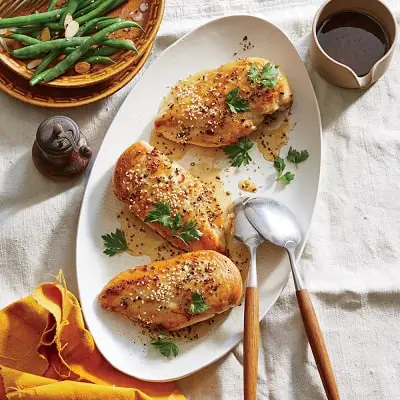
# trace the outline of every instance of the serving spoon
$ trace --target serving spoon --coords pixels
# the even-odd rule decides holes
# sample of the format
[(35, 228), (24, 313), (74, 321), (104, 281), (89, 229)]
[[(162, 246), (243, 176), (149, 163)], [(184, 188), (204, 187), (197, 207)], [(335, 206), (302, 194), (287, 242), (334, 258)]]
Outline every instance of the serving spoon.
[(234, 206), (235, 219), (234, 220), (233, 235), (235, 239), (245, 244), (250, 249), (250, 265), (245, 296), (244, 327), (244, 349), (243, 353), (244, 357), (244, 400), (256, 400), (258, 365), (259, 327), (259, 300), (257, 280), (256, 257), (256, 252), (259, 245), (265, 240), (252, 225), (248, 220), (245, 214), (243, 204), (240, 199)]
[(257, 231), (261, 234), (263, 238), (278, 246), (285, 248), (288, 254), (292, 271), (296, 291), (296, 295), (306, 332), (318, 369), (328, 400), (340, 400), (335, 378), (321, 329), (307, 289), (305, 289), (297, 267), (295, 252), (296, 248), (300, 244), (302, 237), (298, 222), (292, 211), (283, 204), (271, 198), (259, 197), (244, 199), (243, 204), (244, 212), (249, 221)]

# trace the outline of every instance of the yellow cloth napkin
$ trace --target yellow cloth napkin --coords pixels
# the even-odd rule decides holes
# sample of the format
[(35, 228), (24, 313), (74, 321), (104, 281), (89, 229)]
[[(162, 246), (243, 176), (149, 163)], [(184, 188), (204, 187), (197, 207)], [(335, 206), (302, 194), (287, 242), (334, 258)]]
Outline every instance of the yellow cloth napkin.
[(174, 383), (152, 383), (144, 382), (128, 376), (116, 370), (107, 362), (96, 348), (91, 333), (85, 328), (79, 303), (77, 299), (66, 287), (61, 273), (57, 283), (45, 283), (37, 287), (31, 295), (6, 307), (0, 311), (0, 399), (78, 400), (186, 400)]

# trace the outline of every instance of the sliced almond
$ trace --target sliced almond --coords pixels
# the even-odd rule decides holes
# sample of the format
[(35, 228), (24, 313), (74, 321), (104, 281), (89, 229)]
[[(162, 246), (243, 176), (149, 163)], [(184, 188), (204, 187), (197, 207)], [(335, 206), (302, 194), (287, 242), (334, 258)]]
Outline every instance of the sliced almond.
[(79, 29), (79, 24), (77, 21), (73, 20), (67, 26), (65, 30), (65, 37), (67, 38), (71, 38), (73, 37), (78, 33)]
[(8, 40), (2, 37), (0, 37), (0, 44), (3, 50), (4, 50), (10, 54), (12, 54), (12, 51), (15, 49), (10, 48), (9, 44), (10, 40)]
[(8, 29), (7, 28), (3, 28), (1, 29), (0, 30), (0, 35), (6, 35), (8, 33)]
[(146, 12), (148, 10), (149, 6), (147, 3), (141, 3), (139, 8), (141, 12)]
[(83, 62), (78, 62), (75, 66), (75, 71), (79, 74), (85, 74), (89, 72), (91, 68), (91, 66), (89, 63), (82, 61)]
[(45, 27), (41, 32), (40, 36), (40, 40), (43, 41), (49, 41), (51, 39), (51, 35), (50, 30), (48, 27)]
[(30, 61), (27, 65), (27, 69), (30, 70), (34, 69), (40, 65), (42, 61), (42, 59), (37, 59)]
[(68, 13), (65, 18), (64, 23), (64, 28), (66, 29), (69, 24), (73, 21), (73, 18), (71, 14), (69, 13)]
[(136, 11), (132, 17), (131, 16), (132, 20), (137, 21), (141, 21), (143, 17), (143, 15), (140, 11)]

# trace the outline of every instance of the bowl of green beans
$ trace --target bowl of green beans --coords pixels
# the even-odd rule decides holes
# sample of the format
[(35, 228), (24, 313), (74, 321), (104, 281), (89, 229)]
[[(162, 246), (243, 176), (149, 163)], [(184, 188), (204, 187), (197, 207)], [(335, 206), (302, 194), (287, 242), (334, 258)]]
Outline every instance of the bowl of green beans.
[(110, 79), (128, 68), (142, 56), (153, 43), (161, 22), (165, 5), (163, 0), (49, 0), (45, 6), (38, 10), (26, 9), (16, 15), (0, 17), (0, 41), (1, 47), (0, 60), (4, 65), (28, 80), (31, 86), (46, 85), (57, 87), (81, 87), (93, 85)]

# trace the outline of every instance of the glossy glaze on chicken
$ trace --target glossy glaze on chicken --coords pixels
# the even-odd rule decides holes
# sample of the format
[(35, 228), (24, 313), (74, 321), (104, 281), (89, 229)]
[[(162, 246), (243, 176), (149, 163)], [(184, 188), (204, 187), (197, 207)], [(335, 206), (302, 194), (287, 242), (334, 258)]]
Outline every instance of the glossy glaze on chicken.
[[(253, 132), (264, 121), (264, 116), (290, 107), (293, 100), (292, 90), (286, 77), (279, 66), (277, 66), (278, 74), (276, 78), (278, 84), (274, 87), (265, 87), (249, 80), (248, 75), (251, 67), (254, 63), (261, 71), (268, 61), (262, 58), (246, 58), (227, 63), (213, 70), (203, 71), (190, 76), (180, 81), (172, 87), (162, 104), (155, 122), (155, 129), (157, 134), (161, 134), (169, 140), (181, 143), (189, 143), (206, 147), (220, 147), (228, 145)], [(227, 96), (234, 88), (239, 88), (239, 96), (248, 103), (248, 111), (232, 113), (226, 103)]]
[[(239, 271), (233, 262), (223, 255), (214, 251), (198, 251), (181, 255), (165, 261), (161, 261), (127, 270), (114, 277), (104, 288), (99, 296), (100, 303), (103, 308), (126, 315), (131, 319), (153, 328), (161, 328), (168, 331), (173, 331), (210, 318), (216, 314), (221, 313), (239, 304), (242, 296), (242, 279)], [(190, 305), (193, 299), (193, 295), (197, 290), (208, 307), (205, 312), (197, 313), (190, 312)]]

